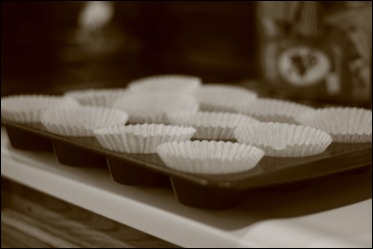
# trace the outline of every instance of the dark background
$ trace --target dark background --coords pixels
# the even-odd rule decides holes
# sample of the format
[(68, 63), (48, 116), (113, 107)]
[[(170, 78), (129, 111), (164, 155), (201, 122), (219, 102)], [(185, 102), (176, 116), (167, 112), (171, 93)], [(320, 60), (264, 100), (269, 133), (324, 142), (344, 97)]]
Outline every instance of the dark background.
[(79, 31), (78, 18), (86, 3), (81, 1), (74, 2), (64, 1), (1, 1), (1, 92), (2, 96), (18, 93), (47, 93), (58, 94), (73, 88), (100, 87), (124, 87), (130, 80), (148, 75), (168, 73), (179, 74), (188, 74), (200, 76), (205, 82), (217, 82), (224, 83), (240, 81), (258, 77), (258, 65), (256, 57), (255, 3), (242, 1), (210, 2), (159, 1), (155, 2), (138, 1), (114, 2), (114, 15), (108, 26), (99, 35), (95, 50), (90, 50), (86, 43), (77, 41), (76, 35)]

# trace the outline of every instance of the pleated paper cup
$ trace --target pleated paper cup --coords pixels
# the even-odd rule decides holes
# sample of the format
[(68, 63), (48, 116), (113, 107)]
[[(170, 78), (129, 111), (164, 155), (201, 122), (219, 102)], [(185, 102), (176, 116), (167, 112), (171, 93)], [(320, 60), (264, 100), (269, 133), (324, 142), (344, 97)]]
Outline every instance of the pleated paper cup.
[(195, 129), (191, 127), (184, 127), (171, 125), (155, 124), (138, 124), (136, 125), (132, 125), (112, 127), (98, 129), (94, 131), (95, 136), (101, 145), (103, 147), (109, 150), (118, 152), (143, 154), (156, 153), (157, 146), (163, 143), (174, 141), (186, 141), (191, 139), (195, 132)]
[(233, 86), (222, 84), (207, 84), (209, 85), (204, 85), (198, 89), (193, 93), (201, 105), (200, 109), (203, 111), (211, 111), (232, 112), (236, 112), (241, 106), (245, 106), (249, 104), (257, 98), (257, 94), (254, 92), (244, 88), (243, 87)]
[(113, 102), (115, 101), (126, 94), (127, 90), (123, 88), (106, 88), (104, 89), (90, 89), (74, 90), (66, 92), (64, 95), (75, 99), (82, 105), (96, 106), (101, 107), (112, 107)]
[(254, 168), (262, 158), (264, 154), (262, 150), (253, 146), (243, 144), (219, 141), (205, 141), (170, 142), (162, 144), (157, 148), (157, 152), (165, 164), (169, 167), (183, 172), (201, 174), (225, 174), (241, 172)]
[(42, 114), (41, 121), (45, 128), (49, 131), (58, 135), (74, 137), (94, 137), (93, 131), (98, 128), (120, 125), (124, 126), (128, 119), (128, 114), (122, 111), (108, 108), (98, 107), (84, 106), (77, 108), (62, 109), (56, 108), (47, 110)]
[(175, 125), (190, 126), (194, 127), (196, 131), (194, 138), (198, 139), (217, 140), (230, 140), (235, 139), (233, 131), (239, 125), (251, 123), (256, 122), (260, 122), (255, 119), (248, 116), (236, 113), (220, 112), (198, 112), (194, 113), (188, 112), (181, 112), (177, 113), (173, 113), (166, 115), (170, 123)]
[(59, 96), (44, 95), (30, 94), (25, 94), (23, 95), (16, 95), (5, 97), (1, 99), (1, 115), (4, 119), (15, 122), (20, 123), (39, 123), (41, 116), (42, 112), (48, 109), (57, 107), (62, 108), (77, 107), (81, 105), (75, 100), (71, 98)]
[(190, 93), (199, 88), (201, 84), (201, 80), (199, 77), (186, 75), (175, 75), (169, 74), (171, 75), (160, 75), (150, 76), (138, 79), (133, 81), (128, 84), (128, 90), (135, 92), (155, 92), (153, 91), (167, 92), (180, 93), (178, 92), (186, 93)]
[(168, 93), (162, 93), (159, 92), (155, 93), (135, 93), (129, 94), (119, 99), (113, 104), (113, 108), (125, 111), (129, 114), (129, 123), (162, 123), (167, 124), (168, 122), (166, 115), (169, 113), (185, 111), (197, 112), (199, 108), (199, 104), (197, 100), (193, 97), (189, 95), (182, 94)]
[(278, 157), (302, 157), (315, 155), (324, 152), (332, 142), (331, 136), (326, 132), (313, 128), (305, 126), (292, 124), (268, 122), (269, 123), (255, 123), (238, 127), (234, 130), (234, 134), (238, 142), (251, 145), (256, 146), (264, 150), (267, 156)]
[(255, 101), (254, 101), (247, 105), (243, 105), (239, 108), (238, 112), (248, 115), (252, 116), (257, 119), (264, 122), (276, 122), (293, 123), (297, 124), (297, 117), (304, 113), (314, 110), (312, 107), (305, 105), (289, 101), (277, 99), (263, 98), (259, 98)]
[(315, 110), (311, 112), (305, 113), (298, 118), (298, 121), (302, 124), (326, 131), (328, 133), (332, 136), (334, 142), (343, 143), (364, 143), (372, 141), (372, 111), (367, 109), (352, 107), (333, 107), (329, 108), (323, 108)]

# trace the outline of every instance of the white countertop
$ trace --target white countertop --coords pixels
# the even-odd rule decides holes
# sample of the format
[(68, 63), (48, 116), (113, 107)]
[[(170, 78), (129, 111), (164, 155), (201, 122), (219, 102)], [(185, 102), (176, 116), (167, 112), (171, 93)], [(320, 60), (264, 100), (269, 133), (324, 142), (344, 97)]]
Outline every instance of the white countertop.
[(317, 180), (306, 187), (296, 190), (287, 189), (257, 192), (242, 204), (229, 209), (216, 211), (199, 209), (185, 206), (179, 203), (174, 196), (172, 190), (167, 188), (144, 188), (121, 185), (113, 181), (107, 169), (100, 169), (69, 167), (58, 163), (53, 153), (19, 151), (11, 147), (4, 129), (1, 131), (1, 172), (2, 176), (109, 218), (183, 247), (340, 247), (372, 247), (372, 227), (371, 170), (343, 174)]

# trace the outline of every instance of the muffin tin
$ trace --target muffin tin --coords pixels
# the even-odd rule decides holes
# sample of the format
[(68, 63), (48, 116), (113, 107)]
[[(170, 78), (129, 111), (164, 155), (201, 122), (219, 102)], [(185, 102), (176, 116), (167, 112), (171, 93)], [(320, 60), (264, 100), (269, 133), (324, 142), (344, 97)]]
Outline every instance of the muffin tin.
[[(58, 159), (62, 164), (81, 167), (108, 167), (112, 176), (113, 180), (121, 184), (136, 186), (157, 187), (171, 184), (176, 199), (182, 204), (199, 208), (220, 209), (238, 205), (243, 199), (247, 198), (251, 190), (263, 188), (278, 188), (286, 186), (297, 187), (302, 186), (314, 179), (321, 177), (357, 169), (370, 168), (372, 163), (372, 143), (357, 143), (353, 144), (333, 143), (322, 153), (314, 156), (295, 158), (282, 158), (265, 156), (254, 169), (239, 173), (219, 175), (206, 175), (185, 173), (167, 167), (157, 154), (128, 154), (113, 152), (102, 148), (94, 138), (84, 138), (64, 137), (50, 133), (40, 124), (22, 124), (1, 120), (6, 129), (12, 146), (17, 149), (30, 150), (50, 149), (51, 143)], [(45, 147), (40, 145), (44, 143)]]

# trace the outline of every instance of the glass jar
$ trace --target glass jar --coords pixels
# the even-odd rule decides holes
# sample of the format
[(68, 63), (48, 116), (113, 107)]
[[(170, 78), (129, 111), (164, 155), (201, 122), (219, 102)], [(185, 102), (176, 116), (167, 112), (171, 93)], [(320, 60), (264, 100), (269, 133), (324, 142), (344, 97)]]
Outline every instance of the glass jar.
[(335, 2), (311, 1), (259, 1), (257, 5), (257, 19), (259, 42), (259, 57), (262, 80), (276, 90), (286, 94), (290, 98), (303, 99), (359, 106), (371, 106), (372, 81), (371, 76), (372, 16), (372, 3), (363, 1), (339, 1)]

